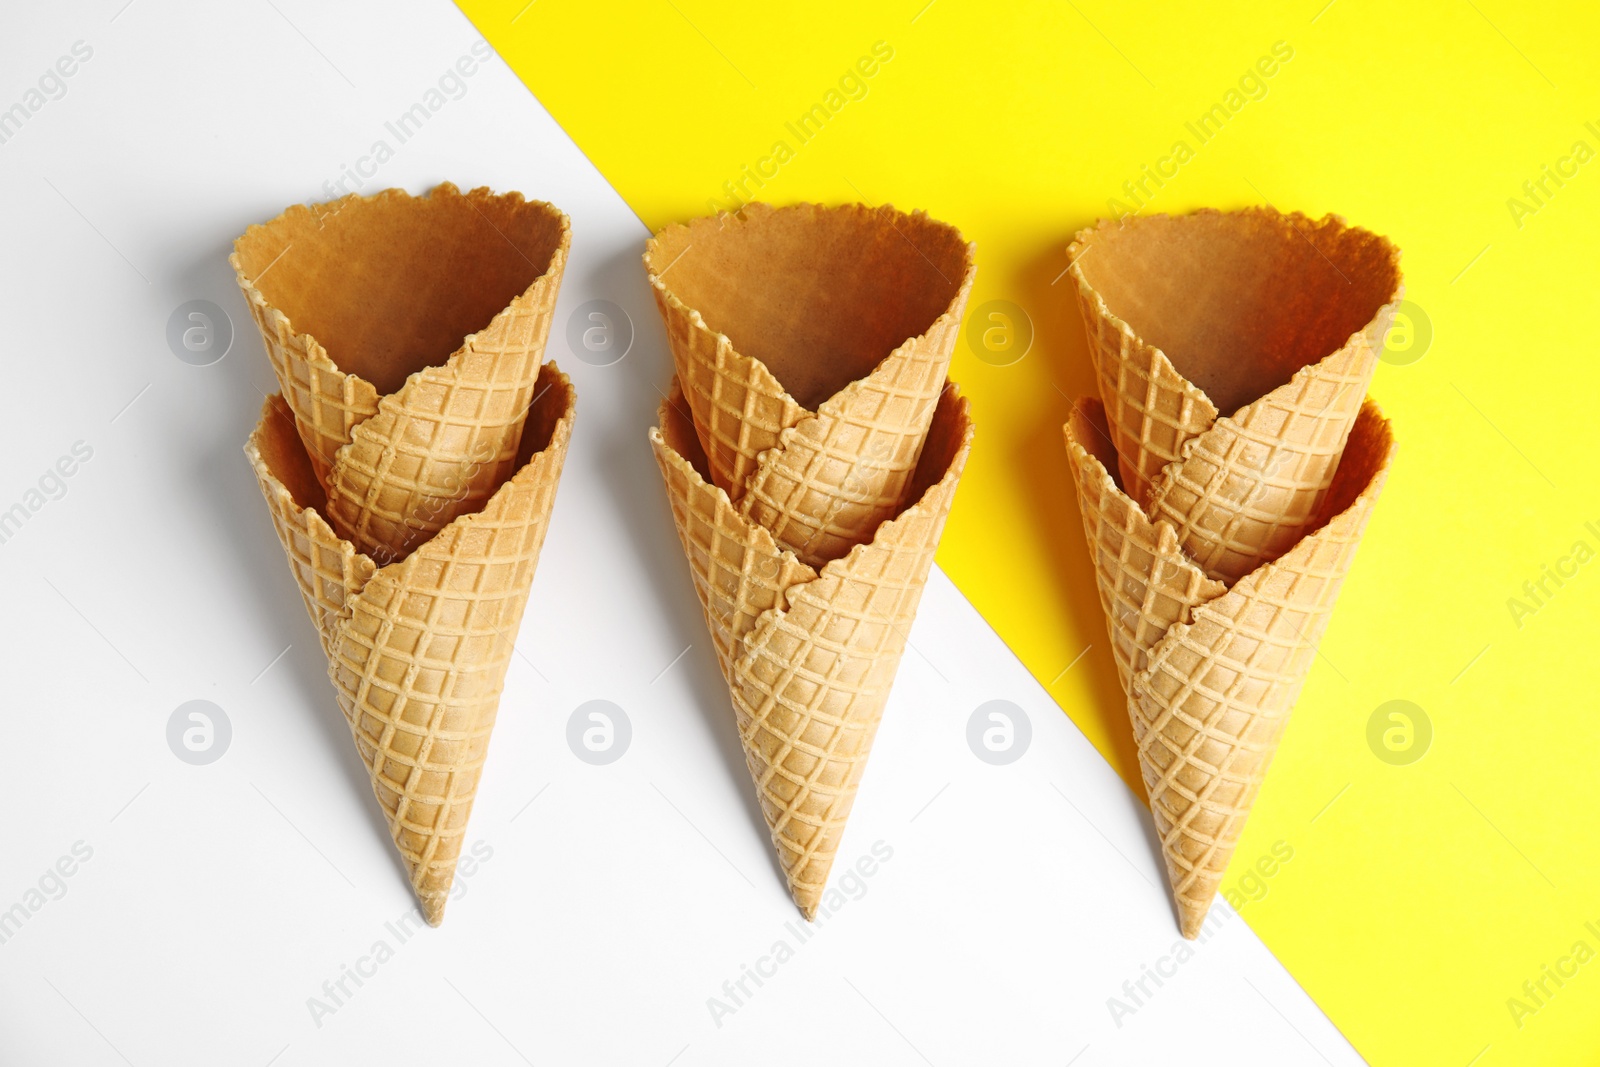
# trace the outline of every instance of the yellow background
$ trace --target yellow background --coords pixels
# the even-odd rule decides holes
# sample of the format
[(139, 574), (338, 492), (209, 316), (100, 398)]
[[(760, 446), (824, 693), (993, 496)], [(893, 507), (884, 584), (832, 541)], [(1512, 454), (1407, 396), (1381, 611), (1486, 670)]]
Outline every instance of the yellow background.
[[(972, 399), (981, 434), (938, 560), (1105, 757), (1138, 788), (1132, 744), (1089, 567), (1060, 432), (1071, 398), (1093, 389), (1081, 325), (1063, 278), (1066, 243), (1181, 138), (1197, 151), (1144, 210), (1173, 212), (1265, 202), (1315, 215), (1335, 211), (1402, 246), (1408, 296), (1432, 323), (1432, 343), (1419, 360), (1379, 367), (1372, 391), (1396, 424), (1402, 450), (1225, 887), (1281, 840), (1294, 850), (1242, 914), (1365, 1057), (1378, 1064), (1592, 1063), (1600, 1059), (1600, 960), (1588, 963), (1519, 1027), (1506, 1002), (1581, 939), (1600, 948), (1600, 841), (1595, 830), (1600, 559), (1586, 564), (1518, 627), (1506, 602), (1583, 542), (1600, 551), (1595, 334), (1600, 330), (1600, 159), (1589, 161), (1518, 225), (1507, 204), (1576, 142), (1600, 152), (1600, 17), (1575, 5), (1541, 11), (1502, 0), (1385, 4), (1364, 0), (1273, 4), (1125, 6), (1097, 0), (1001, 5), (960, 0), (831, 3), (799, 9), (717, 0), (463, 0), (464, 10), (651, 228), (735, 204), (723, 186), (787, 141), (795, 156), (751, 194), (772, 201), (888, 201), (956, 223), (978, 244), (980, 270), (970, 309), (1000, 299), (1022, 307), (1035, 328), (1032, 350), (1009, 367), (980, 361), (964, 336), (952, 373)], [(1382, 762), (1367, 743), (1368, 717), (1391, 699), (1415, 701), (1433, 725), (1431, 748), (1409, 766)], [(1211, 108), (1279, 40), (1295, 52), (1210, 142), (1200, 146), (1184, 124)], [(881, 40), (895, 53), (807, 144), (787, 129)]]

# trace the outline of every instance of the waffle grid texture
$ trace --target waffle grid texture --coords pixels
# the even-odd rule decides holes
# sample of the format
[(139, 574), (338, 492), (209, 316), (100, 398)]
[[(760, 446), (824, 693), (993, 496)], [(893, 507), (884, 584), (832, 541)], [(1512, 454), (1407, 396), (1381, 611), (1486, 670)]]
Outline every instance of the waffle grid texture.
[(689, 422), (670, 397), (650, 438), (665, 481), (675, 523), (733, 701), (736, 723), (758, 796), (793, 897), (808, 919), (817, 912), (969, 449), (972, 431), (965, 401), (949, 389), (935, 414), (914, 503), (878, 528), (872, 540), (816, 570), (776, 544), (769, 531), (741, 516), (724, 491), (706, 479), (704, 454)]
[(1152, 521), (1114, 482), (1093, 439), (1105, 431), (1099, 401), (1081, 401), (1066, 432), (1084, 525), (1140, 757), (1141, 767), (1186, 937), (1196, 934), (1214, 897), (1307, 672), (1387, 472), (1394, 444), (1387, 422), (1370, 402), (1364, 406), (1345, 456), (1343, 484), (1329, 498), (1340, 507), (1286, 553), (1229, 588), (1207, 576), (1177, 549), (1174, 530), (1163, 520)]
[[(971, 248), (951, 226), (889, 208), (748, 205), (740, 212), (667, 228), (649, 241), (644, 259), (672, 349), (676, 376), (652, 439), (685, 554), (729, 690), (747, 763), (791, 893), (807, 919), (818, 909), (970, 445), (971, 419), (946, 374), (975, 270)], [(721, 325), (779, 362), (816, 407), (803, 406), (762, 359), (739, 349)], [(691, 296), (716, 309), (711, 323)], [(761, 276), (762, 292), (751, 297), (752, 272)]]
[(281, 396), (270, 397), (247, 449), (282, 545), (326, 655), (336, 694), (427, 919), (436, 924), (442, 918), (495, 717), (569, 441), (575, 393), (552, 364), (534, 416), (549, 441), (500, 486), (481, 511), (461, 517), (403, 560), (381, 567), (334, 531), (315, 506), (298, 501), (290, 489), (294, 420)]
[[(382, 397), (371, 383), (340, 368), (315, 336), (297, 331), (287, 312), (270, 304), (257, 282), (279, 262), (276, 256), (252, 278), (238, 251), (229, 257), (319, 480), (326, 486), (328, 519), (336, 531), (382, 563), (399, 560), (460, 516), (480, 510), (511, 470), (542, 359), (570, 242), (566, 217), (549, 205), (515, 198), (515, 204), (560, 226), (560, 238), (544, 271), (481, 329), (468, 335), (444, 361), (412, 372), (398, 391)], [(323, 219), (352, 218), (379, 198), (400, 199), (405, 194), (390, 190), (376, 198), (348, 198), (333, 205), (295, 209), (246, 235), (288, 255), (316, 255), (315, 249), (294, 251), (300, 213), (314, 211)], [(494, 199), (483, 189), (464, 195), (445, 184), (428, 198), (482, 203)]]
[[(1185, 937), (1195, 937), (1214, 898), (1311, 664), (1388, 469), (1395, 444), (1387, 422), (1364, 396), (1401, 290), (1393, 246), (1331, 217), (1318, 223), (1261, 209), (1228, 217), (1212, 211), (1183, 219), (1140, 220), (1127, 227), (1106, 223), (1080, 234), (1070, 253), (1101, 399), (1080, 399), (1065, 430), (1083, 523), (1147, 790)], [(1177, 246), (1170, 234), (1192, 221), (1201, 226), (1277, 231), (1286, 244), (1307, 237), (1301, 227), (1361, 251), (1369, 285), (1361, 299), (1343, 291), (1345, 321), (1367, 298), (1372, 318), (1321, 358), (1301, 358), (1311, 332), (1282, 327), (1266, 355), (1289, 379), (1222, 417), (1209, 395), (1111, 310), (1082, 265), (1094, 252), (1124, 256), (1103, 274), (1118, 283), (1120, 303), (1161, 324), (1163, 303), (1218, 303), (1221, 319), (1182, 310), (1208, 334), (1227, 331), (1227, 315), (1247, 315), (1250, 305), (1230, 292), (1221, 271), (1178, 269), (1161, 257)], [(1264, 332), (1248, 322), (1239, 331), (1258, 340)], [(1113, 254), (1097, 243), (1107, 239), (1126, 243)], [(1323, 255), (1331, 275), (1356, 284)], [(1210, 376), (1225, 384), (1231, 367)]]
[[(327, 660), (337, 698), (428, 923), (441, 922), (570, 437), (576, 395), (564, 373), (541, 360), (569, 243), (566, 217), (548, 205), (443, 186), (421, 199), (396, 190), (312, 208), (298, 207), (242, 236), (231, 259), (283, 391), (268, 400), (246, 450)], [(297, 332), (286, 310), (272, 306), (258, 283), (292, 251), (296, 282), (277, 286), (298, 311), (339, 333), (356, 362), (392, 379), (393, 393), (341, 368), (313, 335)], [(454, 321), (480, 313), (489, 321), (440, 362), (409, 369), (455, 334)], [(445, 324), (403, 320), (413, 299), (457, 318)], [(329, 290), (330, 279), (348, 287), (347, 273), (388, 292)], [(508, 304), (491, 313), (488, 303), (514, 285)], [(505, 234), (509, 220), (538, 261)]]
[[(1172, 523), (1185, 552), (1210, 576), (1231, 583), (1286, 551), (1310, 529), (1337, 471), (1346, 440), (1359, 413), (1402, 290), (1396, 269), (1394, 287), (1362, 326), (1331, 351), (1297, 369), (1289, 379), (1228, 415), (1220, 411), (1203, 389), (1179, 372), (1169, 357), (1109, 308), (1104, 295), (1093, 286), (1088, 271), (1099, 241), (1124, 237), (1112, 223), (1081, 232), (1069, 251), (1078, 300), (1122, 482), (1131, 497), (1153, 517)], [(1230, 306), (1238, 302), (1221, 272), (1178, 272), (1146, 254), (1138, 307), (1176, 302)], [(1332, 216), (1315, 223), (1300, 216), (1257, 211), (1238, 215), (1258, 225), (1264, 218), (1298, 235), (1307, 227), (1323, 240), (1348, 239), (1359, 232)], [(1371, 238), (1387, 255), (1398, 255), (1386, 242)], [(1178, 291), (1185, 281), (1201, 286), (1199, 291)]]
[[(712, 482), (724, 488), (742, 516), (768, 529), (780, 544), (814, 567), (842, 556), (903, 507), (934, 412), (946, 384), (948, 368), (976, 268), (969, 249), (953, 297), (922, 333), (902, 341), (865, 375), (849, 383), (810, 411), (797, 402), (761, 360), (745, 354), (677, 294), (668, 278), (676, 260), (663, 263), (657, 237), (647, 248), (645, 263), (666, 328), (677, 378), (708, 460)], [(760, 225), (779, 212), (753, 203), (740, 225)], [(880, 227), (895, 225), (893, 209), (880, 209), (868, 217)]]

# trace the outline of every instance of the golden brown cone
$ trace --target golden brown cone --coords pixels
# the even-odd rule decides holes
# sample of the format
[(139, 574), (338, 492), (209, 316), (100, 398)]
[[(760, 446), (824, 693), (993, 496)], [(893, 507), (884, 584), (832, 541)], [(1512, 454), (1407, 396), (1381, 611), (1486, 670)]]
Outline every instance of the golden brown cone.
[(1171, 525), (1149, 522), (1137, 504), (1121, 490), (1111, 474), (1116, 461), (1102, 403), (1091, 398), (1079, 398), (1065, 430), (1068, 449), (1075, 459), (1074, 471), (1087, 542), (1096, 565), (1100, 597), (1123, 690), (1129, 693), (1133, 676), (1147, 667), (1147, 652), (1158, 644), (1172, 625), (1188, 618), (1191, 609), (1226, 592), (1225, 584), (1209, 578), (1183, 554)]
[(1109, 431), (1101, 402), (1081, 399), (1065, 431), (1083, 518), (1118, 666), (1123, 678), (1143, 774), (1185, 937), (1196, 937), (1226, 868), (1332, 611), (1336, 597), (1385, 478), (1395, 446), (1389, 426), (1374, 403), (1364, 404), (1352, 428), (1339, 469), (1308, 534), (1279, 558), (1264, 564), (1225, 591), (1176, 549), (1176, 535), (1165, 521), (1152, 522), (1107, 471)]
[(544, 366), (510, 478), (499, 486), (480, 511), (460, 516), (403, 560), (381, 567), (337, 535), (320, 514), (326, 503), (290, 409), (281, 395), (269, 398), (246, 450), (330, 665), (330, 677), (428, 923), (436, 925), (442, 920), (512, 651), (540, 551), (571, 432), (576, 393), (554, 363)]
[(237, 241), (231, 260), (326, 500), (325, 519), (380, 564), (403, 558), (458, 517), (479, 510), (511, 473), (550, 324), (570, 241), (567, 217), (549, 204), (477, 189), (465, 195), (446, 182), (422, 198), (391, 189), (370, 197), (349, 196), (329, 204), (293, 207), (265, 225), (253, 226)]
[(682, 393), (675, 383), (651, 438), (696, 589), (729, 688), (748, 765), (794, 900), (809, 920), (818, 908), (971, 442), (972, 428), (965, 403), (953, 386), (942, 391), (907, 495), (913, 502), (846, 555), (815, 570), (778, 545), (767, 529), (746, 519), (711, 478), (711, 465), (697, 436)]
[(972, 248), (956, 229), (920, 213), (905, 214), (888, 207), (795, 205), (779, 208), (752, 202), (738, 211), (666, 228), (648, 242), (645, 262), (666, 327), (679, 381), (714, 484), (723, 489), (740, 515), (770, 530), (776, 542), (813, 568), (843, 556), (908, 503), (907, 491), (942, 390), (975, 270)]
[(1397, 249), (1385, 239), (1330, 215), (1319, 221), (1262, 207), (1233, 212), (1203, 211), (1177, 218), (1161, 215), (1102, 223), (1079, 233), (1068, 251), (1123, 485), (1147, 514), (1171, 523), (1186, 554), (1213, 578), (1234, 582), (1298, 542), (1316, 518), (1358, 413), (1402, 289)]

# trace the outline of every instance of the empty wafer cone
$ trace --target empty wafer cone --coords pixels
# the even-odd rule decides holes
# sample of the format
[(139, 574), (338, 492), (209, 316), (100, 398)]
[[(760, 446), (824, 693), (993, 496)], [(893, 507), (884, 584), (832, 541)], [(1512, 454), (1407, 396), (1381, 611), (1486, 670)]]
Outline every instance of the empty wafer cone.
[(539, 368), (567, 255), (569, 231), (566, 216), (549, 204), (477, 189), (464, 195), (447, 182), (421, 198), (391, 188), (372, 197), (349, 196), (327, 204), (294, 207), (240, 237), (230, 258), (327, 501), (325, 516), (336, 531), (380, 563), (400, 559), (458, 517), (481, 508), (510, 473)]
[(566, 376), (541, 358), (568, 240), (565, 216), (547, 205), (445, 185), (421, 199), (396, 191), (291, 211), (239, 239), (232, 260), (284, 391), (267, 402), (246, 449), (326, 657), (335, 691), (428, 923), (442, 919), (569, 439), (576, 396)]
[(842, 556), (902, 508), (947, 372), (975, 269), (973, 250), (955, 228), (921, 213), (905, 214), (888, 207), (796, 205), (780, 208), (753, 202), (740, 210), (665, 228), (648, 242), (644, 260), (663, 318), (687, 407), (707, 456), (711, 481), (728, 493), (739, 514), (770, 530), (776, 541), (813, 567)]
[(1103, 399), (1079, 401), (1065, 430), (1083, 521), (1147, 788), (1185, 937), (1198, 934), (1279, 741), (1383, 482), (1394, 446), (1389, 426), (1364, 394), (1401, 288), (1397, 251), (1386, 240), (1329, 217), (1320, 221), (1256, 209), (1105, 223), (1077, 235), (1072, 266)]
[(1313, 658), (1387, 472), (1394, 446), (1390, 426), (1370, 400), (1362, 407), (1349, 438), (1341, 465), (1309, 535), (1229, 588), (1208, 577), (1178, 549), (1174, 530), (1163, 520), (1151, 521), (1117, 482), (1107, 465), (1114, 456), (1103, 407), (1097, 399), (1080, 400), (1066, 431), (1084, 524), (1117, 664), (1124, 683), (1140, 763), (1185, 937), (1195, 938), (1219, 886)]
[(729, 690), (745, 755), (791, 894), (807, 920), (823, 905), (826, 885), (973, 437), (966, 401), (952, 388), (942, 392), (907, 490), (912, 503), (879, 526), (871, 539), (818, 569), (801, 562), (764, 527), (745, 518), (712, 479), (710, 466), (676, 382), (651, 436), (679, 536)]
[(649, 242), (644, 259), (667, 329), (677, 375), (652, 440), (680, 536), (728, 686), (746, 758), (793, 897), (808, 919), (822, 906), (826, 883), (972, 437), (970, 419), (946, 373), (975, 270), (972, 249), (952, 226), (887, 207), (748, 204), (739, 211), (666, 228)]
[(1203, 211), (1177, 218), (1161, 215), (1102, 223), (1079, 233), (1068, 252), (1121, 476), (1130, 496), (1152, 516), (1171, 522), (1185, 551), (1210, 576), (1232, 582), (1286, 551), (1310, 528), (1336, 472), (1347, 435), (1356, 420), (1402, 289), (1398, 251), (1388, 240), (1331, 216), (1316, 220), (1263, 207), (1234, 212)]
[(549, 363), (540, 378), (540, 393), (527, 418), (512, 476), (498, 487), (482, 509), (460, 516), (402, 560), (382, 566), (337, 534), (323, 517), (325, 500), (289, 407), (281, 396), (270, 397), (246, 449), (312, 621), (316, 625), (338, 699), (429, 924), (441, 922), (472, 807), (504, 681), (542, 545), (571, 430), (575, 394), (565, 376)]

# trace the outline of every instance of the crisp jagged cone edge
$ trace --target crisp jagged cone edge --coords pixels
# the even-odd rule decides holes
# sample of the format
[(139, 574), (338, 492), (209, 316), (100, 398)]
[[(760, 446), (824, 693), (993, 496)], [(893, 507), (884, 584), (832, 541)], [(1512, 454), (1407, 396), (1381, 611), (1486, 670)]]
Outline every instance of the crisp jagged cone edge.
[(649, 436), (665, 482), (674, 520), (729, 690), (746, 759), (793, 899), (809, 921), (818, 909), (970, 446), (973, 433), (966, 402), (953, 387), (943, 393), (913, 485), (916, 502), (880, 526), (874, 538), (816, 571), (779, 546), (768, 531), (741, 516), (724, 491), (707, 480), (705, 457), (676, 384)]
[(1064, 430), (1067, 447), (1074, 461), (1073, 469), (1087, 543), (1096, 566), (1097, 584), (1119, 676), (1125, 693), (1131, 692), (1132, 676), (1146, 668), (1148, 654), (1175, 623), (1187, 621), (1193, 608), (1226, 592), (1225, 584), (1209, 578), (1183, 554), (1174, 529), (1165, 522), (1152, 523), (1110, 475), (1117, 458), (1100, 400), (1080, 397)]
[(1082, 262), (1092, 249), (1090, 241), (1120, 224), (1107, 219), (1079, 233), (1068, 250), (1081, 311), (1124, 487), (1149, 515), (1172, 523), (1186, 552), (1210, 577), (1232, 582), (1289, 549), (1312, 525), (1336, 471), (1345, 441), (1357, 417), (1402, 290), (1397, 265), (1399, 253), (1385, 239), (1350, 226), (1333, 214), (1318, 220), (1261, 208), (1226, 213), (1208, 209), (1193, 214), (1214, 219), (1238, 218), (1299, 229), (1304, 226), (1371, 238), (1373, 246), (1386, 251), (1396, 285), (1362, 328), (1352, 333), (1339, 348), (1299, 368), (1290, 380), (1226, 416), (1156, 348), (1113, 312), (1085, 275)]
[(570, 382), (552, 362), (541, 373), (539, 397), (529, 410), (518, 468), (479, 512), (463, 515), (403, 560), (381, 568), (335, 533), (319, 513), (320, 489), (286, 401), (270, 397), (246, 448), (281, 542), (328, 659), (331, 680), (427, 921), (436, 926), (442, 919), (498, 705), (570, 438), (576, 398)]
[[(1325, 501), (1320, 525), (1282, 556), (1250, 573), (1225, 592), (1175, 549), (1175, 536), (1166, 522), (1151, 522), (1111, 478), (1095, 436), (1106, 432), (1101, 404), (1082, 400), (1067, 428), (1067, 443), (1112, 644), (1122, 669), (1140, 762), (1185, 938), (1197, 936), (1271, 761), (1388, 470), (1395, 448), (1391, 429), (1375, 404), (1365, 403), (1350, 436), (1339, 474)], [(1156, 610), (1130, 609), (1130, 604), (1157, 605)], [(1129, 610), (1139, 617), (1131, 620), (1117, 613)]]
[[(268, 223), (250, 226), (229, 257), (327, 501), (327, 519), (363, 552), (383, 562), (399, 560), (458, 516), (479, 510), (510, 473), (543, 354), (570, 245), (570, 224), (566, 215), (549, 203), (525, 200), (519, 193), (497, 195), (482, 187), (465, 194), (446, 181), (421, 198), (393, 188), (365, 198), (354, 194), (320, 206), (295, 205)], [(358, 375), (343, 372), (313, 335), (297, 333), (287, 313), (271, 305), (246, 271), (237, 246), (288, 220), (324, 219), (383, 200), (421, 201), (434, 198), (501, 201), (547, 215), (559, 226), (560, 238), (544, 271), (481, 329), (467, 335), (444, 362), (410, 374), (401, 389), (385, 397)]]
[(1314, 525), (1359, 414), (1391, 320), (1394, 304), (1385, 305), (1368, 325), (1334, 353), (1298, 371), (1291, 380), (1183, 443), (1176, 458), (1153, 482), (1147, 508), (1148, 515), (1171, 524), (1185, 553), (1209, 576), (1227, 582), (1236, 581), (1288, 550)]
[[(964, 269), (955, 296), (922, 333), (904, 340), (866, 375), (842, 388), (812, 412), (797, 403), (761, 360), (739, 353), (730, 339), (707, 324), (699, 311), (687, 305), (665, 280), (674, 262), (657, 264), (660, 239), (680, 225), (663, 230), (648, 241), (644, 262), (664, 320), (679, 382), (708, 462), (712, 482), (724, 488), (742, 516), (768, 529), (778, 543), (815, 568), (846, 554), (904, 506), (928, 428), (942, 392), (976, 269), (974, 246), (966, 243)], [(891, 207), (792, 205), (783, 209), (755, 201), (739, 210), (686, 224), (751, 225), (789, 211), (850, 211), (893, 227), (902, 216), (941, 226), (921, 211), (904, 216)]]
[(1206, 431), (1220, 415), (1205, 393), (1180, 374), (1161, 350), (1143, 342), (1127, 324), (1111, 313), (1102, 296), (1090, 286), (1076, 263), (1086, 252), (1077, 240), (1067, 249), (1074, 262), (1068, 269), (1076, 283), (1080, 310), (1102, 400), (1108, 407), (1107, 421), (1121, 483), (1131, 498), (1142, 507), (1157, 476), (1177, 456), (1183, 443)]

